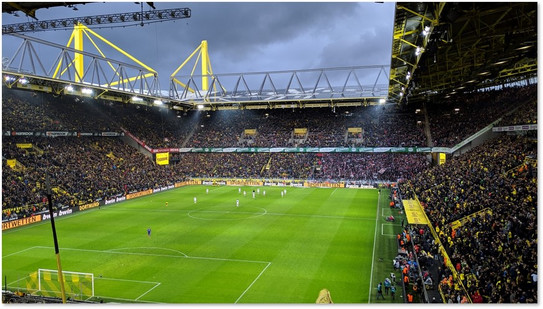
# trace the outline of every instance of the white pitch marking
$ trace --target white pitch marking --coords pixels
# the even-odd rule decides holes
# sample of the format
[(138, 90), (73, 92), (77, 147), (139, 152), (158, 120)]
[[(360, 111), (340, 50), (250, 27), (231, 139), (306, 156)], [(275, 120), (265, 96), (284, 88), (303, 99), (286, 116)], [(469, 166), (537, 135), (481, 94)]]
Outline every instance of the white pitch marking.
[(266, 270), (271, 264), (271, 262), (268, 262), (268, 264), (260, 273), (247, 288), (238, 298), (235, 302), (235, 303), (239, 303), (238, 302), (244, 295), (253, 285), (260, 277)]
[(113, 278), (99, 277), (95, 277), (95, 280), (99, 280), (97, 279), (104, 280), (117, 281), (132, 282), (154, 284), (162, 284), (159, 282), (144, 281), (138, 280), (125, 279)]
[(126, 301), (134, 301), (146, 303), (161, 304), (163, 304), (164, 303), (152, 301), (137, 300), (133, 299), (120, 298), (116, 297), (105, 296), (95, 295), (94, 298), (101, 298), (117, 300)]
[(388, 224), (382, 223), (381, 226), (381, 235), (384, 236), (397, 236), (393, 234), (385, 234), (384, 231), (384, 225), (396, 226), (400, 226), (397, 224)]
[(369, 292), (368, 303), (371, 303), (371, 298), (373, 282), (372, 280), (373, 278), (374, 263), (375, 257), (375, 249), (377, 234), (377, 229), (379, 216), (378, 216), (380, 205), (380, 194), (378, 197), (378, 201), (376, 214), (375, 225), (374, 242), (373, 246), (372, 259), (371, 269), (370, 282)]
[[(148, 256), (167, 257), (178, 258), (197, 259), (208, 260), (231, 261), (237, 262), (260, 263), (271, 263), (266, 261), (245, 260), (239, 259), (229, 259), (223, 258), (207, 257), (187, 256), (159, 254), (145, 253), (121, 252), (111, 251), (116, 249), (108, 250), (94, 250), (88, 249), (66, 248), (60, 248), (63, 250), (81, 251), (88, 252), (96, 252), (105, 253), (118, 254), (137, 255)], [(39, 246), (35, 247), (38, 248), (46, 248), (48, 249), (53, 247)], [(128, 247), (123, 249), (129, 249)]]
[[(265, 211), (262, 213), (247, 212), (239, 211), (234, 212), (230, 211), (218, 210), (194, 210), (187, 212), (187, 216), (194, 219), (205, 220), (241, 220), (254, 218), (266, 215), (268, 213), (266, 209), (260, 207), (250, 206), (254, 208), (259, 208)], [(231, 213), (240, 214), (246, 214), (253, 215), (245, 218), (208, 218), (196, 217), (192, 215), (194, 213), (212, 213), (227, 214)]]
[[(238, 298), (236, 304), (242, 297), (253, 285), (261, 276), (271, 264), (271, 262), (250, 260), (235, 259), (231, 259), (208, 257), (192, 257), (187, 255), (183, 256), (175, 255), (150, 254), (142, 253), (119, 252), (108, 250), (94, 250), (88, 249), (66, 248), (60, 248), (63, 250), (81, 251), (88, 252), (102, 252), (114, 254), (129, 254), (133, 255), (156, 256), (171, 257), (193, 259), (211, 260), (226, 261), (243, 262), (254, 263), (266, 263), (266, 266), (253, 281), (247, 288)], [(124, 279), (106, 278), (101, 278), (99, 277), (94, 279), (111, 280), (124, 281), (146, 283), (154, 284), (156, 285), (135, 299), (135, 301), (139, 301), (139, 299), (152, 290), (160, 285), (162, 283), (156, 282)], [(39, 246), (33, 247), (34, 248), (49, 249), (53, 247)], [(8, 284), (8, 286), (12, 284), (26, 278), (23, 278)], [(131, 249), (129, 248), (120, 248), (123, 249)], [(110, 297), (103, 297), (106, 298), (114, 298)], [(29, 248), (25, 250), (32, 249)]]
[(36, 246), (32, 247), (30, 247), (17, 252), (12, 253), (4, 256), (2, 257), (4, 258), (14, 255), (36, 248)]
[(162, 283), (158, 283), (153, 287), (151, 288), (147, 291), (135, 299), (137, 301), (142, 297), (157, 287)]
[(371, 220), (374, 218), (354, 217), (336, 216), (318, 215), (314, 215), (296, 214), (292, 214), (272, 213), (266, 213), (269, 215), (280, 216), (284, 216), (303, 217), (316, 218), (335, 219), (342, 219), (365, 220)]
[(187, 257), (189, 256), (180, 251), (174, 249), (155, 247), (132, 247), (130, 248), (119, 248), (108, 250), (111, 251), (118, 251), (130, 249), (154, 249), (171, 251), (179, 253), (184, 256)]
[(19, 281), (24, 280), (25, 280), (25, 279), (30, 277), (30, 275), (28, 275), (24, 277), (14, 281), (7, 284), (9, 286), (13, 286), (11, 285)]
[[(266, 215), (280, 216), (284, 216), (318, 218), (333, 219), (366, 220), (373, 220), (373, 218), (359, 217), (338, 216), (316, 215), (302, 214), (280, 213), (276, 213), (268, 212), (264, 213), (242, 212), (235, 212), (242, 214), (256, 214), (250, 218), (254, 218)], [(220, 219), (206, 219), (192, 216), (191, 213), (195, 212), (198, 213), (224, 213), (227, 211), (199, 210), (194, 210), (170, 209), (172, 210), (158, 209), (140, 208), (139, 211), (158, 212), (187, 212), (187, 216), (195, 219), (208, 220), (222, 220)], [(124, 211), (132, 211), (127, 208), (120, 208), (109, 208), (109, 210)], [(224, 220), (238, 220), (249, 219), (247, 218), (243, 218), (239, 219), (221, 219)]]

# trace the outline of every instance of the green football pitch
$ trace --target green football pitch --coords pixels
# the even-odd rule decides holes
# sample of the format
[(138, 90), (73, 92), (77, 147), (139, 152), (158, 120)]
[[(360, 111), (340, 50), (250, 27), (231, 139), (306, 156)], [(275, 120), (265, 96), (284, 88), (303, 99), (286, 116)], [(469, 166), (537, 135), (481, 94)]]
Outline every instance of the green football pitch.
[[(396, 299), (376, 300), (376, 285), (390, 275), (393, 259), (396, 255), (395, 234), (401, 230), (400, 224), (386, 222), (384, 218), (393, 212), (388, 206), (388, 190), (362, 189), (346, 189), (288, 188), (284, 198), (280, 193), (283, 187), (235, 187), (187, 186), (55, 219), (63, 271), (91, 273), (95, 276), (93, 300), (103, 300), (107, 302), (158, 303), (314, 303), (321, 289), (328, 288), (335, 303), (380, 303), (401, 302), (401, 288), (398, 284)], [(40, 269), (57, 269), (50, 222), (47, 221), (2, 232), (2, 280), (9, 290), (24, 290), (29, 274)], [(254, 199), (251, 192), (257, 189), (261, 191)], [(149, 227), (152, 231), (151, 236), (146, 235)]]

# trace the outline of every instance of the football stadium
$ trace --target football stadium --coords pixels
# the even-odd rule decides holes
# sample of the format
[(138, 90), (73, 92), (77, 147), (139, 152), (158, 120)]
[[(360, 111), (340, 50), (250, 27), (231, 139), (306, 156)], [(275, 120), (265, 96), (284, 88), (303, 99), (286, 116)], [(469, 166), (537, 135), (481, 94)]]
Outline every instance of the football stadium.
[[(383, 304), (538, 303), (537, 186), (537, 2), (484, 2), (312, 3), (238, 4), (186, 3), (125, 3), (125, 13), (108, 9), (108, 2), (3, 2), (2, 129), (2, 303), (163, 304)], [(259, 12), (260, 19), (276, 25), (317, 7), (348, 21), (357, 7), (388, 7), (387, 35), (376, 38), (386, 48), (384, 63), (359, 63), (354, 46), (340, 40), (331, 46), (352, 56), (344, 65), (284, 69), (280, 52), (267, 71), (246, 71), (237, 60), (220, 60), (244, 73), (217, 72), (215, 47), (229, 48), (201, 35), (191, 21), (211, 23), (220, 14)], [(174, 34), (160, 32), (174, 25), (198, 38), (180, 58), (156, 57), (167, 64), (167, 71), (152, 68), (140, 49), (150, 48), (159, 55)], [(301, 23), (287, 31), (277, 26), (275, 35), (286, 39)], [(364, 40), (367, 30), (349, 40)], [(40, 17), (48, 9), (55, 18)]]

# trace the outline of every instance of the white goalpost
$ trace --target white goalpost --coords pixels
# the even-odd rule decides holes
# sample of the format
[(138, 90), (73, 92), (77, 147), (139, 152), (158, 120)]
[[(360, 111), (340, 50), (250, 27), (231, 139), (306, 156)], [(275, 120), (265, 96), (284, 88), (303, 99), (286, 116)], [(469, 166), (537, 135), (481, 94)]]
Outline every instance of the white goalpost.
[[(74, 299), (86, 300), (92, 298), (94, 295), (94, 274), (90, 273), (67, 271), (62, 271), (66, 295)], [(39, 268), (36, 275), (37, 285), (37, 292), (45, 296), (50, 296), (57, 297), (61, 294), (60, 283), (58, 279), (58, 270), (44, 269)]]

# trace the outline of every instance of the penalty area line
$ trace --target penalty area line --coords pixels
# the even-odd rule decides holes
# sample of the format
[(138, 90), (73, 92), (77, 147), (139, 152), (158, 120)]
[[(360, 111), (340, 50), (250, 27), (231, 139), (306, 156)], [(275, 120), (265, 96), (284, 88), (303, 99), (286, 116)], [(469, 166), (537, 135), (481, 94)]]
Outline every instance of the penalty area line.
[(3, 256), (1, 257), (4, 258), (9, 257), (23, 252), (37, 248), (39, 247), (35, 246), (34, 247), (30, 247), (13, 253)]
[(238, 298), (235, 302), (236, 305), (239, 301), (245, 294), (253, 285), (260, 277), (266, 270), (271, 264), (271, 262), (268, 262), (267, 266), (263, 269), (260, 273), (246, 289)]
[(160, 282), (158, 283), (153, 287), (149, 289), (149, 290), (142, 294), (134, 300), (137, 301), (142, 297), (149, 293), (150, 292), (154, 289), (158, 287), (161, 283)]

